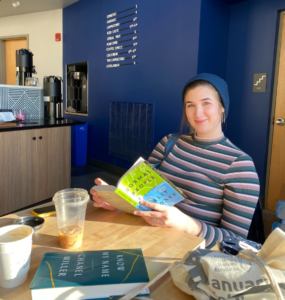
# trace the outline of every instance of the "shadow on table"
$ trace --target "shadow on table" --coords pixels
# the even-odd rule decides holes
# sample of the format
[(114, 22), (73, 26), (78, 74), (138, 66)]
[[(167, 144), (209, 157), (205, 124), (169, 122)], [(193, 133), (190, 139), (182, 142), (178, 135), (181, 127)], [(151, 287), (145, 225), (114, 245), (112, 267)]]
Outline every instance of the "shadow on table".
[(12, 225), (13, 223), (16, 218), (15, 219), (11, 218), (6, 218), (4, 217), (0, 219), (0, 227), (9, 226), (7, 225)]
[(89, 221), (100, 222), (113, 223), (125, 225), (140, 226), (150, 226), (145, 220), (140, 217), (117, 210), (113, 211), (106, 210), (102, 208), (97, 208), (93, 211), (89, 211), (86, 215), (85, 221)]
[[(50, 235), (41, 233), (39, 232), (35, 232), (33, 236), (33, 245), (39, 246), (46, 247), (54, 248), (61, 249), (59, 243), (59, 237), (57, 236)], [(63, 251), (65, 250), (63, 249), (62, 249)]]

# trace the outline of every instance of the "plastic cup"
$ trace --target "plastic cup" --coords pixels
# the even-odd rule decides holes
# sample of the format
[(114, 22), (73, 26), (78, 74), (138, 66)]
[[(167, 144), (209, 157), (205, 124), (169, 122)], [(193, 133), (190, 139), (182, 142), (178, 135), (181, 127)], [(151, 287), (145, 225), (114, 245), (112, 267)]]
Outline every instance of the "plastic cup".
[(89, 195), (87, 191), (83, 189), (73, 188), (75, 189), (70, 189), (62, 190), (56, 193), (53, 198), (53, 201), (55, 204), (57, 218), (58, 230), (60, 246), (65, 249), (75, 249), (81, 246), (83, 238), (84, 226), (86, 211), (87, 204), (90, 199)]
[(30, 261), (32, 246), (32, 236), (34, 231), (32, 227), (24, 225), (8, 225), (10, 226), (1, 227), (0, 230), (0, 286), (6, 288), (12, 288), (20, 285), (26, 281), (28, 273), (30, 266)]

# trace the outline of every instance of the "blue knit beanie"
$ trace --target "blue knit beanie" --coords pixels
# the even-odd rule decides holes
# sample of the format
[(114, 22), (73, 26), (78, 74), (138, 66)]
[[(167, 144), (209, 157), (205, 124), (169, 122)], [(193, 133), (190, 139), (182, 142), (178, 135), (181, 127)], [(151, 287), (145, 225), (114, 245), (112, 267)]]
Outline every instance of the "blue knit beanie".
[(229, 109), (229, 97), (227, 83), (221, 78), (216, 75), (207, 73), (201, 73), (189, 80), (186, 84), (183, 89), (182, 98), (183, 103), (184, 101), (184, 96), (185, 90), (189, 84), (195, 81), (199, 80), (203, 80), (208, 82), (214, 86), (220, 95), (220, 96), (222, 100), (225, 111), (225, 118), (227, 117)]

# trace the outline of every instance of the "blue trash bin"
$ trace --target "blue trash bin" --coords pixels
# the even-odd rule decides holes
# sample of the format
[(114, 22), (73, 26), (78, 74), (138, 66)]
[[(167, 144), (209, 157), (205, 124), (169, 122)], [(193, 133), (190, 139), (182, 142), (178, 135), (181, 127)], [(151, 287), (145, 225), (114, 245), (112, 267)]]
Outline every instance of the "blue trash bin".
[(88, 123), (84, 123), (86, 124), (71, 126), (71, 164), (74, 166), (85, 166), (87, 163), (87, 149), (88, 129)]

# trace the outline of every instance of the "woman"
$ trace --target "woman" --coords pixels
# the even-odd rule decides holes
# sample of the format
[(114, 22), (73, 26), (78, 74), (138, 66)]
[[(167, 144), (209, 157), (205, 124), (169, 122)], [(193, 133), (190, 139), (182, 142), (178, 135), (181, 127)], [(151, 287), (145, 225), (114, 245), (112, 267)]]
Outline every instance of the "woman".
[[(249, 156), (234, 145), (225, 137), (222, 131), (222, 124), (228, 115), (229, 107), (229, 96), (226, 82), (214, 74), (200, 74), (188, 81), (183, 90), (183, 102), (184, 108), (183, 121), (194, 129), (194, 134), (181, 135), (166, 158), (164, 155), (166, 143), (171, 135), (164, 137), (154, 149), (149, 159), (150, 164), (161, 163), (159, 168), (162, 173), (186, 194), (187, 198), (174, 207), (167, 207), (157, 204), (141, 201), (140, 204), (150, 207), (154, 211), (137, 211), (133, 214), (140, 216), (153, 226), (170, 227), (206, 239), (206, 247), (211, 249), (218, 241), (222, 241), (224, 236), (240, 236), (247, 239), (248, 232), (259, 195), (259, 180), (252, 160)], [(98, 197), (95, 191), (91, 189), (91, 194), (93, 194), (94, 206), (112, 210), (116, 209)], [(107, 184), (96, 178), (95, 184)]]

